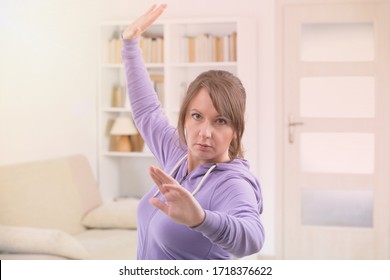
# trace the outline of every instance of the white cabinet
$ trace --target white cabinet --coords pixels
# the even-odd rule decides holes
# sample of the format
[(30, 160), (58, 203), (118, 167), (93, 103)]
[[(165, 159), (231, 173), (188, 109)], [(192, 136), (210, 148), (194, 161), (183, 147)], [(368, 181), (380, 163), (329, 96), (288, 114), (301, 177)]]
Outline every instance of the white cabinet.
[[(256, 89), (257, 61), (256, 48), (257, 34), (255, 22), (247, 19), (225, 18), (221, 19), (168, 20), (156, 23), (148, 31), (140, 42), (144, 55), (144, 59), (166, 114), (172, 124), (176, 126), (181, 101), (188, 85), (199, 73), (211, 69), (221, 69), (229, 71), (235, 74), (242, 80), (247, 92), (247, 113), (251, 115), (252, 120), (247, 121), (246, 135), (244, 143), (252, 167), (256, 166), (256, 140), (257, 132), (255, 116), (256, 116)], [(105, 199), (123, 196), (141, 196), (152, 186), (152, 182), (148, 175), (148, 165), (157, 163), (147, 147), (141, 151), (121, 152), (115, 151), (115, 136), (109, 134), (115, 119), (121, 116), (131, 117), (131, 112), (126, 92), (124, 69), (121, 63), (119, 34), (129, 22), (107, 22), (100, 25), (99, 74), (99, 109), (99, 125), (98, 129), (99, 153), (98, 178), (102, 193)]]

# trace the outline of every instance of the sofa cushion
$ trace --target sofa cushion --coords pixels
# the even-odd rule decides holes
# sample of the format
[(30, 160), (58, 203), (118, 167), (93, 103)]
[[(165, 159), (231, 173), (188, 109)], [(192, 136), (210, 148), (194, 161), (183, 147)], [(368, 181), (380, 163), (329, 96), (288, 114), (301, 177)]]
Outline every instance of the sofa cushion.
[(85, 247), (89, 254), (89, 259), (96, 260), (132, 260), (136, 259), (137, 251), (137, 230), (115, 229), (92, 229), (81, 232), (75, 235), (79, 242)]
[(86, 214), (82, 220), (82, 225), (88, 228), (99, 228), (103, 229), (112, 228), (133, 229), (137, 229), (136, 218), (136, 211), (138, 204), (139, 200), (134, 198), (127, 199), (123, 199), (115, 201), (106, 202), (100, 206), (90, 211)]
[(81, 243), (75, 238), (63, 231), (55, 229), (43, 229), (24, 227), (17, 227), (0, 225), (0, 252), (8, 253), (41, 254), (48, 254), (56, 256), (60, 256), (71, 259), (88, 259), (89, 255)]
[(80, 222), (85, 213), (101, 204), (101, 198), (95, 181), (86, 158), (79, 155), (62, 158), (4, 166), (0, 166), (0, 224), (14, 226), (21, 226), (60, 229), (71, 234), (79, 232), (85, 229)]

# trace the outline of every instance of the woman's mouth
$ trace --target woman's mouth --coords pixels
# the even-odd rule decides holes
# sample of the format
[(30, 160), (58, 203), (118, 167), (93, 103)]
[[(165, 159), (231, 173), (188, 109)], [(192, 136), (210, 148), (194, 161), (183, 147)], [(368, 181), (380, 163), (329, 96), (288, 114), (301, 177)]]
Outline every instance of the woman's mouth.
[(201, 150), (206, 150), (210, 148), (211, 148), (211, 146), (207, 144), (199, 143), (197, 143), (196, 146)]

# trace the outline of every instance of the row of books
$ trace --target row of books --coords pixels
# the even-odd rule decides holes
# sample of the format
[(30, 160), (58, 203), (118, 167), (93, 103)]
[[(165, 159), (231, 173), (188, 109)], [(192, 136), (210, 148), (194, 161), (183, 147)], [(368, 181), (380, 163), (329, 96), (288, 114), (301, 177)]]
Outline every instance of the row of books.
[[(160, 36), (151, 36), (145, 35), (140, 37), (139, 42), (140, 47), (142, 50), (143, 58), (145, 63), (163, 63), (164, 59), (164, 38)], [(117, 36), (113, 36), (108, 43), (108, 63), (114, 63), (112, 64), (122, 63), (121, 54), (121, 39)]]
[(164, 61), (164, 38), (161, 36), (151, 36), (145, 35), (140, 37), (139, 44), (142, 51), (144, 63), (163, 63)]
[(182, 40), (182, 53), (184, 62), (220, 62), (237, 61), (236, 49), (237, 51), (237, 33), (233, 31), (233, 33), (221, 36), (216, 36), (208, 33), (202, 34), (195, 36), (184, 37)]
[[(111, 98), (111, 107), (116, 108), (130, 108), (130, 105), (127, 93), (125, 87), (120, 85), (115, 85), (112, 87)], [(150, 75), (150, 79), (160, 102), (163, 107), (164, 105), (164, 78), (163, 74), (155, 73), (151, 73)]]
[[(237, 56), (236, 52), (237, 48), (237, 33), (233, 31), (233, 33), (221, 36), (216, 36), (208, 33), (191, 36), (183, 37), (181, 44), (181, 53), (182, 57), (179, 61), (188, 62), (220, 62), (237, 61)], [(143, 57), (145, 63), (164, 63), (164, 38), (161, 36), (152, 36), (144, 35), (139, 39), (139, 44), (142, 51)], [(113, 35), (108, 44), (108, 63), (121, 63), (121, 40)]]

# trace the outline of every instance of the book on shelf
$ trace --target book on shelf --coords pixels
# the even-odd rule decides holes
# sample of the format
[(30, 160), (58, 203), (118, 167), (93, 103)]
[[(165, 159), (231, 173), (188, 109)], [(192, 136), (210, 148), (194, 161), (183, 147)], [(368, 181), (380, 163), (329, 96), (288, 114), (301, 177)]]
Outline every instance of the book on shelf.
[(118, 64), (122, 63), (121, 52), (121, 42), (120, 35), (119, 31), (115, 31), (112, 36), (108, 42), (108, 61), (106, 62), (113, 64)]
[(236, 61), (237, 59), (236, 53), (237, 49), (237, 32), (233, 32), (222, 36), (218, 36), (207, 33), (199, 34), (195, 36), (191, 36), (183, 37), (181, 45), (182, 50), (183, 62), (221, 62)]
[(232, 61), (237, 61), (237, 34), (238, 33), (234, 32), (230, 35), (229, 40), (230, 38), (229, 49), (229, 60)]
[(160, 73), (150, 73), (150, 78), (153, 84), (153, 86), (160, 102), (163, 107), (164, 105), (164, 75)]
[(156, 35), (149, 35), (145, 34), (140, 37), (139, 44), (142, 51), (143, 57), (145, 63), (163, 63), (164, 61), (164, 39), (162, 36)]
[(112, 90), (111, 107), (117, 107), (121, 108), (124, 107), (125, 92), (122, 86), (121, 86), (115, 85), (117, 86), (113, 86)]

